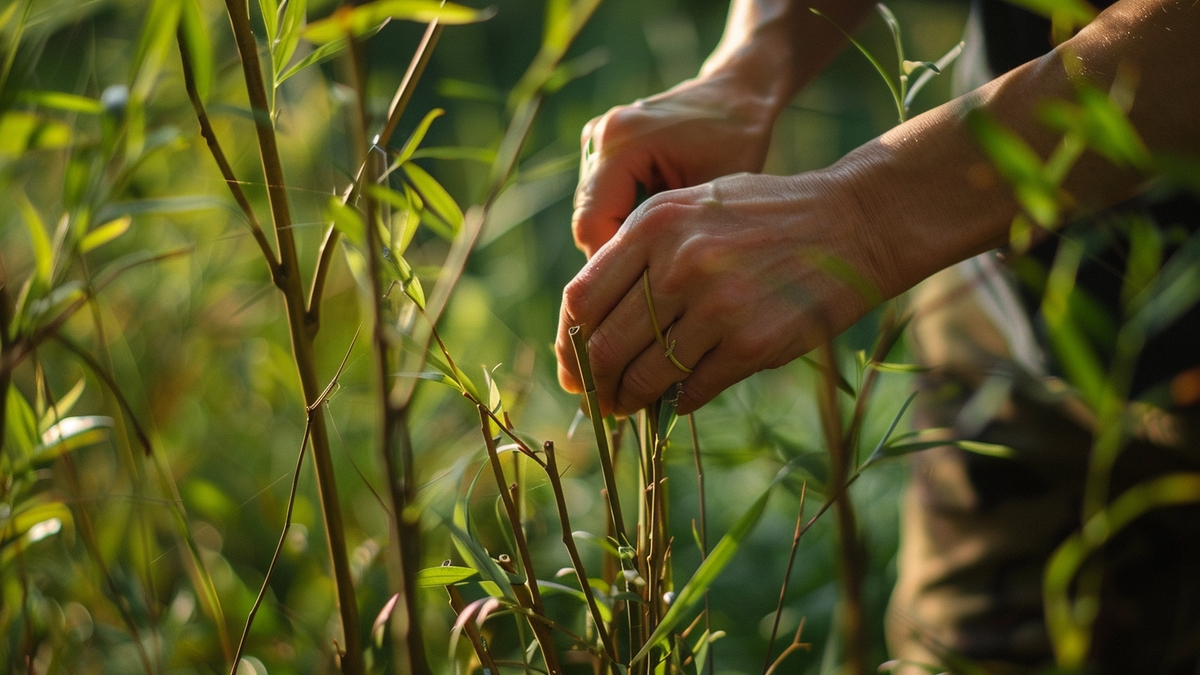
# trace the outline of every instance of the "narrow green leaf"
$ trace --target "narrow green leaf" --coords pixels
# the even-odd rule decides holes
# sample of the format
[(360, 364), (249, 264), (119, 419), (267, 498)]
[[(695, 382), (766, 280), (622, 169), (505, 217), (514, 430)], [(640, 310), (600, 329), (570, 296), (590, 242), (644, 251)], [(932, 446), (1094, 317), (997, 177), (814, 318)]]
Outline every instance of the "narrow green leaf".
[(278, 0), (258, 0), (258, 2), (266, 30), (268, 45), (273, 45), (275, 41), (278, 28)]
[(737, 521), (713, 549), (681, 591), (641, 650), (631, 660), (631, 665), (642, 660), (684, 620), (696, 604), (703, 600), (706, 591), (734, 556), (763, 513), (773, 489), (790, 473), (792, 462), (781, 470), (763, 493)]
[(86, 253), (112, 241), (126, 232), (132, 223), (132, 218), (128, 215), (108, 222), (87, 233), (79, 242), (79, 253)]
[(16, 99), (20, 102), (63, 111), (98, 115), (103, 114), (105, 110), (100, 101), (83, 96), (63, 92), (49, 91), (37, 91), (25, 90), (18, 93)]
[(43, 222), (36, 209), (22, 190), (14, 189), (14, 196), (18, 209), (21, 213), (30, 236), (35, 264), (36, 278), (47, 287), (50, 283), (54, 264), (53, 254), (50, 241)]
[(496, 154), (495, 150), (486, 148), (451, 147), (438, 146), (417, 149), (409, 159), (421, 159), (458, 160), (473, 161), (490, 166), (494, 162)]
[[(275, 82), (276, 89), (285, 81), (304, 69), (315, 64), (324, 62), (338, 55), (348, 47), (349, 42), (343, 37), (321, 45), (302, 58), (281, 74), (277, 75)], [(360, 38), (365, 40), (373, 36), (381, 30), (385, 23), (381, 23), (367, 30)]]
[(959, 440), (952, 443), (957, 447), (963, 450), (977, 454), (1001, 458), (1013, 458), (1014, 452), (1010, 447), (998, 444), (967, 440)]
[(342, 202), (339, 197), (331, 196), (326, 206), (326, 217), (333, 222), (335, 227), (350, 243), (360, 247), (364, 246), (366, 237), (366, 226), (360, 213), (352, 207)]
[(10, 385), (6, 397), (6, 428), (1, 430), (7, 437), (7, 447), (16, 447), (26, 454), (31, 453), (39, 443), (40, 437), (37, 426), (37, 419), (32, 407), (15, 386)]
[[(585, 605), (587, 604), (587, 598), (583, 591), (566, 585), (538, 579), (537, 582), (539, 589), (544, 593), (551, 593), (556, 592), (568, 595), (577, 600)], [(608, 622), (612, 620), (612, 608), (603, 601), (603, 596), (596, 595), (597, 607), (603, 621)]]
[(976, 109), (967, 114), (967, 124), (998, 172), (1014, 187), (1019, 202), (1032, 219), (1043, 227), (1051, 227), (1058, 221), (1058, 188), (1047, 178), (1043, 163), (1034, 150), (1017, 135), (1002, 126), (983, 110)]
[(407, 261), (403, 256), (394, 255), (386, 245), (382, 250), (382, 256), (384, 267), (390, 274), (395, 275), (395, 280), (399, 282), (403, 291), (420, 309), (425, 310), (426, 300), (421, 282)]
[(885, 448), (888, 441), (906, 412), (908, 408), (919, 392), (913, 391), (905, 401), (875, 448), (864, 464), (863, 468), (886, 456)]
[(461, 209), (445, 189), (430, 175), (423, 169), (411, 162), (403, 164), (403, 168), (413, 189), (419, 193), (423, 200), (426, 208), (436, 214), (438, 218), (448, 225), (452, 233), (457, 236), (464, 222), (464, 217)]
[(833, 378), (835, 386), (842, 391), (852, 397), (856, 396), (855, 389), (838, 370), (831, 368), (819, 363), (809, 356), (801, 356), (800, 361), (814, 370), (820, 375)]
[(394, 166), (401, 166), (410, 160), (427, 133), (433, 121), (440, 116), (444, 115), (445, 111), (440, 108), (434, 108), (428, 112), (405, 143), (394, 162)]
[(417, 586), (426, 588), (452, 585), (477, 580), (479, 574), (475, 569), (468, 567), (448, 565), (428, 568), (420, 570), (417, 575)]
[(131, 88), (132, 99), (128, 110), (132, 113), (131, 122), (142, 108), (138, 103), (143, 102), (149, 97), (151, 90), (157, 80), (169, 46), (175, 41), (176, 31), (182, 11), (182, 4), (176, 0), (153, 0), (147, 13), (138, 46), (131, 64), (130, 81), (134, 83)]
[(864, 57), (868, 60), (884, 80), (892, 94), (901, 121), (905, 120), (905, 113), (902, 95), (898, 84), (884, 67), (869, 50), (829, 17), (818, 10), (810, 7), (811, 12), (825, 19), (835, 26)]
[(60, 501), (34, 505), (22, 510), (7, 518), (0, 518), (0, 549), (4, 549), (4, 557), (0, 559), (0, 564), (7, 562), (7, 557), (16, 554), (14, 548), (19, 549), (73, 526), (73, 519), (70, 509)]
[(180, 25), (184, 38), (184, 43), (189, 54), (198, 95), (202, 101), (207, 101), (211, 89), (213, 74), (213, 47), (202, 9), (198, 0), (183, 0)]
[(1076, 27), (1083, 26), (1090, 22), (1097, 14), (1097, 10), (1091, 5), (1083, 0), (1008, 0), (1013, 4), (1024, 8), (1047, 19), (1054, 19), (1059, 16), (1067, 19)]
[(44, 463), (78, 449), (103, 442), (108, 439), (110, 432), (114, 425), (113, 418), (105, 416), (81, 416), (65, 418), (48, 429), (41, 435), (41, 444), (32, 452), (31, 463)]
[(87, 378), (82, 378), (66, 393), (56, 399), (53, 406), (48, 406), (38, 424), (39, 431), (43, 432), (66, 416), (79, 400), (85, 388)]
[(870, 362), (867, 367), (881, 372), (910, 374), (915, 373), (921, 373), (930, 371), (932, 369), (916, 364), (879, 362)]
[[(515, 602), (512, 589), (512, 584), (507, 575), (487, 553), (485, 549), (460, 525), (446, 520), (445, 524), (459, 553), (482, 577), (486, 581), (494, 583), (503, 597)], [(456, 506), (456, 521), (458, 509)]]
[(448, 25), (468, 24), (485, 20), (496, 14), (494, 9), (477, 10), (455, 3), (442, 3), (435, 0), (377, 0), (352, 9), (344, 8), (335, 11), (333, 15), (310, 24), (303, 31), (304, 38), (316, 44), (324, 44), (350, 35), (356, 37), (361, 36), (374, 26), (388, 19), (405, 20), (427, 23), (435, 20)]
[(887, 26), (893, 38), (896, 53), (897, 63), (901, 65), (906, 75), (912, 72), (905, 67), (905, 63), (911, 63), (906, 60), (903, 48), (899, 23), (893, 13), (887, 6), (882, 3), (877, 3), (876, 6), (877, 11), (883, 19)]
[(933, 64), (934, 68), (929, 68), (922, 72), (910, 86), (904, 100), (904, 106), (907, 111), (910, 107), (915, 97), (933, 77), (939, 74), (949, 66), (961, 54), (965, 47), (965, 42), (960, 41)]
[(228, 203), (216, 197), (207, 195), (181, 195), (183, 196), (156, 198), (122, 202), (112, 202), (105, 205), (98, 211), (95, 218), (95, 222), (109, 222), (122, 216), (157, 215), (165, 215), (187, 213), (212, 209), (226, 209), (231, 208)]
[(278, 39), (272, 50), (273, 73), (277, 75), (282, 72), (293, 56), (298, 46), (307, 11), (307, 0), (285, 0), (282, 9), (283, 13), (279, 27)]

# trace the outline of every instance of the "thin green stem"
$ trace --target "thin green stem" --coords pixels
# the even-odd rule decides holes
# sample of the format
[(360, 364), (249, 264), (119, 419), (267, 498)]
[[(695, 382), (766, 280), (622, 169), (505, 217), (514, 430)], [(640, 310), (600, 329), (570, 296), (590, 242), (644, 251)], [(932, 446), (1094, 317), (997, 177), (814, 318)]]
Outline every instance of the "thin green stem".
[(607, 435), (599, 405), (588, 354), (587, 341), (579, 327), (571, 327), (569, 331), (585, 390), (584, 394), (598, 447), (601, 467), (606, 489), (609, 511), (616, 531), (618, 544), (628, 546), (627, 536), (620, 504), (619, 494), (607, 439)]
[(270, 581), (287, 538), (287, 534), (290, 527), (297, 490), (303, 464), (304, 455), (309, 442), (312, 425), (310, 417), (306, 423), (301, 446), (297, 459), (286, 508), (284, 522), (276, 548), (267, 569), (259, 592), (248, 614), (243, 632), (236, 649), (229, 675), (236, 675), (245, 646), (247, 642), (254, 619), (269, 588)]

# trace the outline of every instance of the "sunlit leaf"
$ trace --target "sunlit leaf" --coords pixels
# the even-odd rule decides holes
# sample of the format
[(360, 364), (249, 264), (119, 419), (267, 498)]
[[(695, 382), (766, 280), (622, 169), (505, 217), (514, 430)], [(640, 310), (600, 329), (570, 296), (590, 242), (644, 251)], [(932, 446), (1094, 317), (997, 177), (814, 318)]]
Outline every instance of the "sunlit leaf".
[(324, 44), (351, 35), (357, 37), (363, 35), (372, 27), (388, 19), (430, 22), (435, 20), (450, 25), (474, 23), (488, 19), (495, 13), (494, 9), (477, 10), (454, 3), (442, 3), (435, 0), (377, 0), (354, 8), (344, 7), (337, 10), (329, 17), (309, 24), (302, 34), (306, 39), (317, 44)]
[(19, 549), (65, 530), (69, 531), (73, 526), (73, 519), (70, 509), (60, 501), (33, 505), (16, 512), (10, 517), (0, 517), (0, 564), (4, 564)]
[[(182, 10), (179, 24), (184, 37), (184, 45), (188, 51), (197, 93), (202, 101), (207, 101), (211, 89), (213, 74), (213, 47), (202, 9), (198, 0), (182, 0)], [(259, 0), (265, 2), (270, 0)]]
[(445, 565), (420, 570), (417, 575), (417, 586), (422, 587), (438, 587), (457, 584), (476, 580), (480, 575), (474, 568), (459, 566)]
[[(177, 0), (152, 0), (142, 30), (138, 46), (132, 61), (129, 81), (134, 83), (130, 90), (134, 99), (139, 102), (147, 98), (162, 66), (169, 46), (174, 42), (183, 4)], [(133, 146), (138, 146), (141, 142), (134, 142)]]
[(1096, 8), (1083, 0), (1007, 0), (1011, 3), (1048, 19), (1059, 17), (1067, 18), (1074, 26), (1083, 26), (1090, 22), (1097, 14)]
[(132, 223), (132, 218), (128, 215), (108, 222), (87, 233), (79, 242), (79, 253), (86, 253), (112, 241), (126, 232)]
[[(275, 87), (279, 86), (294, 75), (308, 67), (328, 60), (338, 55), (348, 47), (349, 43), (347, 39), (343, 37), (321, 45), (299, 60), (282, 73), (278, 75), (275, 81)], [(385, 24), (381, 23), (365, 31), (360, 39), (368, 39), (380, 31)]]
[(259, 5), (266, 31), (268, 40), (268, 44), (273, 44), (275, 40), (278, 29), (278, 0), (258, 0)]
[(490, 166), (494, 162), (496, 154), (494, 150), (486, 148), (452, 147), (438, 147), (418, 148), (409, 159), (463, 160), (476, 162)]
[(294, 54), (299, 42), (307, 11), (307, 0), (284, 0), (283, 13), (279, 26), (277, 41), (273, 43), (272, 54), (274, 73), (281, 73)]
[(366, 226), (361, 214), (357, 210), (346, 204), (339, 197), (331, 196), (328, 201), (326, 208), (326, 217), (331, 220), (337, 230), (351, 243), (360, 247), (364, 246), (366, 237)]
[(147, 199), (132, 201), (108, 203), (97, 212), (96, 222), (106, 222), (114, 220), (122, 216), (161, 215), (188, 213), (212, 209), (226, 209), (230, 206), (224, 201), (214, 196), (206, 195), (183, 195), (179, 196)]
[(449, 226), (454, 235), (458, 234), (462, 227), (464, 220), (463, 211), (445, 189), (431, 176), (423, 169), (411, 162), (402, 165), (412, 187), (421, 195), (427, 209), (435, 212), (438, 217)]
[(54, 424), (41, 434), (41, 445), (34, 452), (34, 460), (44, 461), (61, 455), (72, 450), (106, 440), (115, 423), (112, 417), (92, 415), (86, 416), (68, 417)]
[(98, 100), (64, 92), (23, 90), (17, 96), (17, 100), (20, 102), (63, 111), (99, 115), (105, 112), (103, 105)]
[(36, 416), (28, 402), (15, 386), (9, 385), (6, 397), (6, 424), (3, 430), (9, 443), (14, 443), (16, 447), (26, 454), (30, 453), (40, 443), (40, 435), (38, 431)]
[(433, 121), (446, 113), (442, 108), (434, 108), (428, 112), (405, 143), (394, 161), (394, 166), (399, 166), (403, 165), (410, 160), (427, 133)]
[(31, 240), (36, 272), (36, 277), (43, 285), (49, 285), (53, 271), (54, 263), (53, 254), (50, 240), (41, 217), (24, 192), (19, 189), (14, 189), (14, 200), (22, 216)]
[(976, 109), (967, 114), (968, 125), (996, 169), (1014, 188), (1019, 202), (1032, 219), (1043, 227), (1052, 227), (1058, 219), (1058, 189), (1046, 176), (1041, 159), (1027, 143), (1014, 133), (1003, 127), (984, 111)]
[(910, 86), (904, 100), (904, 106), (906, 110), (910, 108), (912, 103), (916, 96), (933, 77), (939, 74), (944, 70), (961, 54), (965, 47), (965, 42), (961, 41), (934, 63), (932, 68), (925, 69)]
[(85, 389), (86, 379), (82, 377), (69, 391), (56, 399), (53, 404), (48, 406), (38, 424), (38, 429), (43, 432), (66, 416), (78, 401)]

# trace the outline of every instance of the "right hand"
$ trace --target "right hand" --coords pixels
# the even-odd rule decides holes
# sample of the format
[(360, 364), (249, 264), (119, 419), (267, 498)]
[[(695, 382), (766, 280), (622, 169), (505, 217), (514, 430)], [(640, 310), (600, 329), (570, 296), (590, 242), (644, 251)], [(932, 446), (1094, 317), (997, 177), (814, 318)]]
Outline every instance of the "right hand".
[(576, 244), (589, 258), (615, 234), (636, 205), (638, 186), (644, 186), (647, 196), (661, 191), (695, 186), (729, 173), (762, 171), (775, 117), (775, 97), (752, 90), (746, 83), (753, 79), (720, 69), (682, 83), (658, 95), (615, 108), (589, 122), (583, 129), (580, 180), (575, 196), (572, 226)]

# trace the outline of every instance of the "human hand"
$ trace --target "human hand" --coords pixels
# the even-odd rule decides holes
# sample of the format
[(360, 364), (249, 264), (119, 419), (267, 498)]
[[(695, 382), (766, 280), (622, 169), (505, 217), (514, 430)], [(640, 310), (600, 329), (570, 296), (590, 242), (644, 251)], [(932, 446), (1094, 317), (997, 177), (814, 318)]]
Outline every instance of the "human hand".
[[(726, 177), (691, 188), (662, 192), (643, 203), (565, 288), (556, 346), (560, 384), (571, 392), (583, 391), (569, 329), (579, 325), (587, 338), (597, 395), (603, 414), (628, 415), (656, 400), (674, 382), (683, 382), (677, 411), (685, 415), (706, 403), (724, 389), (759, 370), (784, 365), (846, 329), (872, 306), (893, 293), (887, 279), (893, 252), (883, 246), (878, 229), (868, 227), (849, 175), (826, 171), (787, 177), (744, 174)], [(670, 332), (674, 356), (690, 375), (668, 359), (655, 334), (642, 278), (646, 269), (658, 325)]]
[(589, 122), (583, 129), (580, 180), (576, 193), (572, 227), (577, 245), (589, 258), (614, 235), (635, 206), (638, 186), (643, 186), (649, 194), (698, 185), (719, 176), (744, 171), (761, 171), (778, 107), (779, 92), (752, 83), (759, 78), (748, 78), (731, 70), (719, 69), (687, 81), (661, 94), (613, 109)]

